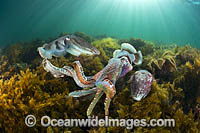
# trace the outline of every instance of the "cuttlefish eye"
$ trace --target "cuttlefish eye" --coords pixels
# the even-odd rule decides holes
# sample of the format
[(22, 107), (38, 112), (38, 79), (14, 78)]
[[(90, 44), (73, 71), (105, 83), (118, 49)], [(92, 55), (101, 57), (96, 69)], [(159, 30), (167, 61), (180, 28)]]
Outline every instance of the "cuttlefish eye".
[(70, 38), (65, 38), (64, 41), (65, 46), (69, 47), (70, 43)]

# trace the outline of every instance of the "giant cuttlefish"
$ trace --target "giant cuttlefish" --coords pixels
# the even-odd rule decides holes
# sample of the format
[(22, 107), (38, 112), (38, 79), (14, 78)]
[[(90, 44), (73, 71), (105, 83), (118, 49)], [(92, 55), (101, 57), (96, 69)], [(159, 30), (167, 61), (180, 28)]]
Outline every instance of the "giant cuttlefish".
[(74, 35), (66, 35), (64, 36), (59, 38), (53, 41), (48, 44), (47, 43), (42, 46), (44, 47), (39, 47), (38, 50), (41, 57), (45, 59), (52, 59), (52, 56), (57, 57), (63, 56), (67, 54), (65, 53), (69, 53), (75, 56), (78, 56), (82, 54), (91, 55), (98, 55), (101, 53), (95, 47), (91, 46), (88, 42), (81, 38)]
[(96, 74), (94, 76), (90, 77), (84, 75), (83, 69), (79, 61), (75, 61), (73, 64), (73, 67), (67, 66), (62, 67), (64, 68), (59, 68), (50, 63), (47, 59), (43, 59), (43, 66), (46, 71), (51, 73), (54, 77), (60, 77), (69, 76), (73, 78), (77, 85), (81, 87), (82, 88), (91, 88), (93, 89), (76, 91), (70, 93), (69, 96), (75, 97), (79, 97), (84, 96), (91, 94), (95, 94), (94, 98), (87, 110), (87, 116), (90, 116), (96, 104), (104, 93), (106, 95), (105, 104), (105, 115), (108, 115), (110, 103), (116, 92), (115, 84), (118, 79), (125, 76), (127, 73), (133, 69), (133, 64), (138, 65), (142, 64), (142, 56), (141, 51), (136, 51), (136, 49), (131, 45), (127, 43), (123, 43), (122, 45), (121, 43), (121, 49), (117, 50), (115, 50), (113, 54), (113, 58), (111, 58), (106, 66), (100, 71)]
[(147, 96), (151, 89), (151, 86), (154, 80), (153, 75), (149, 72), (146, 70), (141, 70), (137, 71), (133, 74), (128, 82), (132, 84), (131, 85), (129, 89), (131, 90), (131, 95), (134, 100), (139, 101)]

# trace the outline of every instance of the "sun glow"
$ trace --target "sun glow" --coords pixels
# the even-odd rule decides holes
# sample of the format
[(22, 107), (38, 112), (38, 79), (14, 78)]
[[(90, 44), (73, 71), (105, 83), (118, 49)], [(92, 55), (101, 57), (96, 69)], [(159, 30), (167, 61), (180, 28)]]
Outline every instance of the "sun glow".
[[(131, 4), (154, 4), (156, 2), (161, 1), (159, 0), (118, 0), (122, 3)], [(166, 0), (162, 0), (164, 1)]]

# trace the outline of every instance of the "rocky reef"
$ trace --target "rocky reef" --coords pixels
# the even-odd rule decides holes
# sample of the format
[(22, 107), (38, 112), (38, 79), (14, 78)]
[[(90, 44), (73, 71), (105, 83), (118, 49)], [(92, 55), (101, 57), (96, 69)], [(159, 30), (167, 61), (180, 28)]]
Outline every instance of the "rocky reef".
[[(73, 61), (79, 60), (83, 67), (86, 75), (94, 75), (104, 67), (112, 56), (113, 51), (120, 48), (120, 42), (128, 42), (142, 52), (143, 56), (143, 64), (133, 68), (133, 71), (128, 74), (117, 82), (116, 86), (117, 92), (111, 104), (109, 118), (118, 119), (116, 118), (135, 119), (175, 119), (176, 123), (175, 127), (134, 127), (131, 129), (120, 127), (68, 127), (64, 128), (54, 127), (50, 127), (46, 128), (41, 126), (40, 119), (44, 114), (56, 119), (60, 118), (65, 119), (76, 118), (87, 119), (86, 111), (91, 101), (89, 97), (82, 99), (68, 97), (69, 92), (80, 89), (74, 82), (72, 78), (67, 77), (63, 78), (55, 78), (44, 70), (41, 63), (42, 61), (37, 51), (37, 47), (54, 39), (53, 37), (45, 41), (38, 39), (31, 42), (19, 43), (2, 48), (0, 54), (0, 132), (50, 132), (88, 132), (92, 133), (99, 132), (186, 132), (200, 132), (200, 50), (189, 46), (166, 46), (155, 44), (139, 39), (132, 38), (130, 39), (116, 39), (108, 37), (104, 38), (100, 38), (90, 37), (83, 33), (76, 32), (75, 34), (85, 39), (100, 51), (100, 55), (90, 56), (83, 55), (76, 57), (68, 54), (60, 58), (53, 58), (52, 63), (60, 68), (66, 65), (70, 66)], [(139, 102), (132, 99), (130, 93), (130, 84), (127, 82), (133, 73), (141, 69), (146, 69), (154, 75), (155, 79), (153, 83), (152, 88), (148, 96)], [(37, 123), (34, 127), (30, 128), (25, 125), (24, 120), (28, 114), (36, 115)], [(103, 98), (96, 106), (94, 110), (95, 114), (102, 118), (104, 117)], [(61, 32), (61, 36), (67, 34)]]

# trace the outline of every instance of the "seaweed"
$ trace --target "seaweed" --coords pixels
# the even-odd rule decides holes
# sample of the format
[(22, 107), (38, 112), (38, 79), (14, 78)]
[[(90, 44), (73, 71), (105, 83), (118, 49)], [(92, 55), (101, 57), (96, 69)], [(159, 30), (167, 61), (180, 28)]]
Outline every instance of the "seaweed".
[[(109, 118), (140, 119), (147, 119), (148, 122), (151, 119), (175, 119), (176, 123), (175, 127), (134, 127), (130, 130), (125, 127), (62, 127), (64, 128), (52, 127), (44, 128), (39, 123), (42, 116), (47, 115), (54, 119), (82, 118), (87, 119), (86, 110), (92, 100), (88, 98), (82, 99), (68, 97), (69, 92), (79, 89), (71, 77), (55, 78), (50, 74), (45, 72), (41, 64), (42, 60), (36, 50), (36, 47), (55, 38), (50, 38), (45, 41), (37, 39), (30, 42), (14, 44), (4, 48), (0, 54), (0, 132), (88, 132), (174, 132), (199, 132), (200, 126), (200, 50), (189, 46), (178, 46), (168, 47), (156, 44), (139, 39), (114, 39), (110, 37), (100, 39), (91, 37), (83, 33), (74, 33), (87, 40), (101, 52), (101, 55), (92, 57), (90, 56), (82, 55), (79, 57), (74, 57), (68, 54), (67, 57), (53, 58), (50, 62), (59, 67), (66, 65), (71, 66), (73, 61), (79, 60), (83, 66), (85, 72), (88, 76), (93, 75), (100, 71), (107, 63), (112, 56), (113, 51), (120, 48), (121, 42), (130, 42), (135, 48), (140, 50), (144, 56), (144, 60), (142, 65), (138, 67), (134, 67), (133, 71), (128, 74), (122, 79), (118, 80), (116, 85), (117, 91), (116, 95), (113, 100), (111, 105)], [(135, 101), (131, 98), (128, 81), (130, 77), (136, 70), (141, 68), (149, 70), (154, 74), (156, 81), (153, 82), (151, 91), (146, 98), (139, 102)], [(38, 124), (31, 128), (27, 127), (23, 121), (28, 114), (32, 114), (36, 116)], [(100, 117), (104, 117), (103, 100), (100, 100), (94, 111)], [(68, 33), (60, 33), (61, 36)]]
[(175, 53), (171, 52), (173, 51), (168, 50), (164, 51), (165, 50), (161, 50), (154, 52), (153, 55), (150, 55), (146, 57), (144, 62), (147, 62), (147, 68), (148, 66), (150, 70), (154, 72), (155, 72), (155, 68), (160, 69), (158, 70), (163, 70), (167, 72), (172, 72), (176, 70), (176, 64), (175, 57), (176, 57)]
[[(106, 38), (98, 40), (92, 42), (91, 44), (96, 47), (96, 48), (100, 50), (102, 56), (106, 56), (105, 55), (109, 57), (112, 57), (112, 53), (115, 51), (113, 50), (120, 49), (120, 45), (119, 45), (117, 40), (109, 37), (107, 38)], [(108, 61), (108, 59), (105, 60)]]
[(11, 76), (19, 71), (17, 68), (12, 65), (11, 66), (6, 56), (5, 57), (4, 55), (0, 57), (0, 79), (9, 79)]
[(159, 80), (159, 84), (160, 83), (164, 81), (165, 82), (169, 82), (167, 81), (173, 82), (173, 73), (177, 71), (177, 65), (176, 54), (173, 50), (173, 49), (156, 48), (155, 49), (153, 48), (157, 46), (152, 45), (147, 47), (152, 47), (152, 48), (154, 52), (145, 56), (143, 61), (142, 68), (146, 69), (153, 73), (154, 77)]
[(194, 48), (193, 48), (189, 45), (187, 45), (183, 47), (177, 46), (174, 48), (174, 52), (178, 55), (176, 56), (177, 62), (177, 64), (184, 64), (189, 61), (189, 62), (193, 62), (195, 58), (198, 58), (200, 54), (200, 51), (198, 49)]
[(17, 62), (20, 62), (20, 58), (19, 57), (22, 50), (22, 44), (18, 43), (19, 44), (14, 44), (7, 47), (3, 49), (2, 55), (6, 56), (8, 58), (8, 62), (11, 64), (13, 64)]
[(183, 65), (181, 65), (179, 72), (176, 73), (175, 84), (177, 86), (179, 86), (184, 89), (183, 90), (185, 95), (184, 99), (184, 103), (183, 107), (185, 112), (187, 112), (191, 109), (189, 108), (195, 108), (196, 104), (197, 104), (196, 101), (198, 97), (199, 95), (200, 97), (200, 82), (199, 84), (200, 76), (200, 58), (198, 57), (197, 59), (196, 57), (192, 63), (188, 62), (190, 61), (187, 62)]

